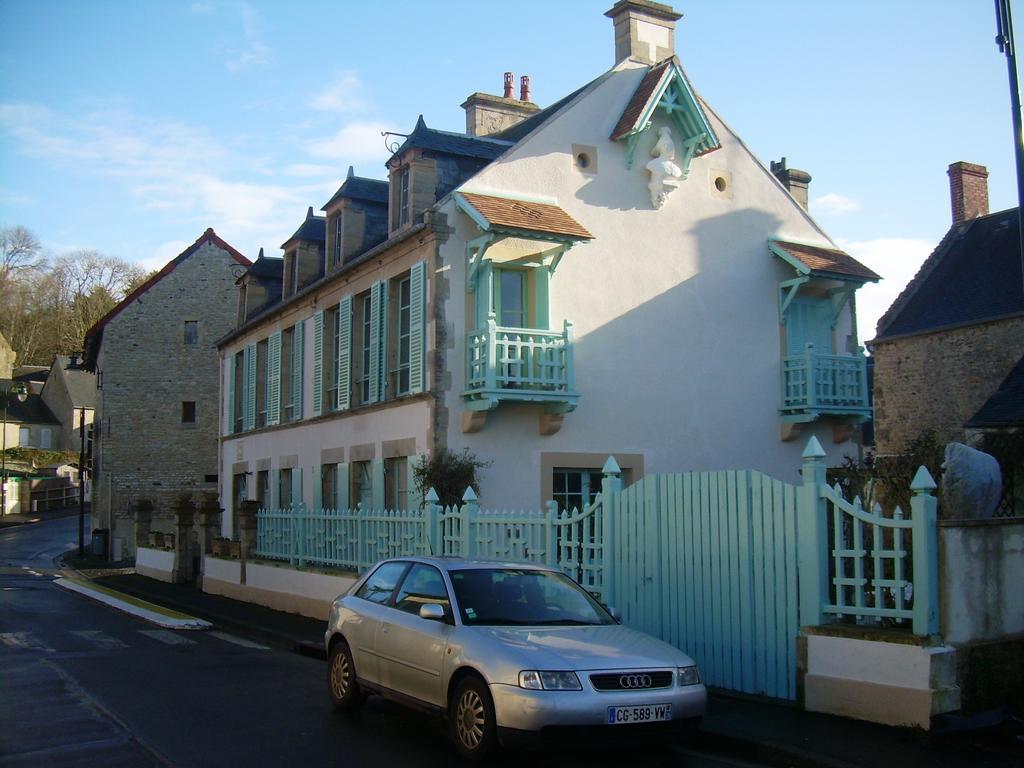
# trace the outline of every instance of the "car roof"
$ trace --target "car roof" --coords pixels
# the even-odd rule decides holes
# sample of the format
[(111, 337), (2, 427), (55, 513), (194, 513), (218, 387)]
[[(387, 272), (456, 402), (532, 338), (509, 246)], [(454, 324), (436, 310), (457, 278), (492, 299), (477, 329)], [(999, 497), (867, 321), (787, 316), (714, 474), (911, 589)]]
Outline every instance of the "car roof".
[(387, 559), (381, 562), (418, 562), (432, 565), (440, 569), (449, 571), (456, 570), (506, 568), (533, 570), (553, 571), (558, 569), (541, 564), (500, 560), (470, 559), (472, 558), (438, 556), (401, 556)]

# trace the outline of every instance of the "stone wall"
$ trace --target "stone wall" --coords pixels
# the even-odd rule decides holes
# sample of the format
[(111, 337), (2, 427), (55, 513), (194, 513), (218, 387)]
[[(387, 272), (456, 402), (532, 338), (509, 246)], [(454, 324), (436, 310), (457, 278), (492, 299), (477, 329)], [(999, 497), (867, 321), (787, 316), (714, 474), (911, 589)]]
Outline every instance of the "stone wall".
[[(181, 496), (217, 490), (219, 367), (215, 341), (235, 326), (235, 274), (242, 266), (226, 252), (208, 241), (119, 313), (106, 325), (96, 368), (101, 377), (96, 419), (103, 426), (97, 444), (93, 527), (111, 527), (111, 536), (122, 543), (123, 550), (112, 555), (130, 554), (134, 546), (131, 512), (141, 499), (154, 503), (153, 530), (173, 531), (173, 502)], [(199, 337), (196, 344), (184, 344), (183, 326), (186, 319), (199, 321)], [(182, 423), (182, 401), (196, 402), (196, 423)]]
[(874, 396), (876, 445), (879, 456), (900, 453), (909, 442), (929, 428), (936, 431), (940, 442), (964, 440), (964, 425), (990, 397), (1020, 358), (1024, 333), (1024, 316), (939, 332), (874, 343), (871, 348), (875, 358)]

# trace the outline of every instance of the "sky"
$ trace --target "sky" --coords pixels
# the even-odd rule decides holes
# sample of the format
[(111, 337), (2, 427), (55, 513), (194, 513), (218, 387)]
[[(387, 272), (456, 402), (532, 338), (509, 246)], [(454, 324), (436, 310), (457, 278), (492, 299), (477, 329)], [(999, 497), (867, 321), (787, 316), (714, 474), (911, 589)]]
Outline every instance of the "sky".
[[(358, 175), (384, 178), (387, 153), (381, 131), (410, 132), (420, 113), (430, 127), (462, 132), (466, 123), (460, 104), (473, 92), (501, 93), (503, 72), (531, 75), (534, 101), (545, 107), (614, 65), (613, 23), (603, 15), (613, 0), (392, 0), (386, 3), (343, 1), (0, 0), (0, 226), (25, 225), (55, 254), (87, 247), (156, 269), (186, 248), (208, 227), (253, 259), (261, 246), (272, 256), (300, 224), (310, 204), (318, 214), (353, 164)], [(810, 172), (810, 213), (837, 244), (886, 278), (857, 292), (861, 338), (870, 339), (879, 318), (951, 224), (947, 166), (960, 159), (988, 166), (991, 211), (1017, 206), (1006, 59), (995, 45), (994, 4), (986, 0), (677, 0), (676, 52), (696, 89), (765, 165), (785, 155), (789, 166)], [(1011, 5), (1024, 21), (1024, 0)]]

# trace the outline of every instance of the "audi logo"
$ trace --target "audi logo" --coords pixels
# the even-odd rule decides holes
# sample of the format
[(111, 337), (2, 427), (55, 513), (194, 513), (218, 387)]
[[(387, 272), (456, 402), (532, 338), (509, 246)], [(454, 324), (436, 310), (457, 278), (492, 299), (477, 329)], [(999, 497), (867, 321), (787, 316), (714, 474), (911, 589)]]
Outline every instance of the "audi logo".
[(624, 689), (635, 689), (650, 688), (653, 682), (651, 676), (647, 674), (634, 674), (632, 675), (624, 675), (620, 676), (619, 681), (620, 687)]

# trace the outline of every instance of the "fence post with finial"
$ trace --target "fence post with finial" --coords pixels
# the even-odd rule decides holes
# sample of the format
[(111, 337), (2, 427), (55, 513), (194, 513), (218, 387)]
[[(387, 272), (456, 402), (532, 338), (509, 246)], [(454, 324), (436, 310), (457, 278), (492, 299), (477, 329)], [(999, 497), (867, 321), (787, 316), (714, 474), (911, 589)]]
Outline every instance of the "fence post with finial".
[(802, 482), (798, 497), (798, 565), (800, 626), (815, 626), (822, 623), (823, 607), (828, 595), (828, 586), (826, 502), (821, 492), (826, 482), (825, 453), (817, 437), (811, 436), (803, 453)]
[(938, 598), (939, 594), (938, 577), (937, 502), (933, 492), (938, 487), (926, 467), (920, 466), (911, 483), (912, 536), (913, 567), (913, 631), (915, 635), (930, 635), (939, 632)]

